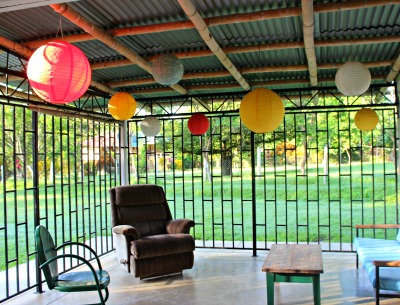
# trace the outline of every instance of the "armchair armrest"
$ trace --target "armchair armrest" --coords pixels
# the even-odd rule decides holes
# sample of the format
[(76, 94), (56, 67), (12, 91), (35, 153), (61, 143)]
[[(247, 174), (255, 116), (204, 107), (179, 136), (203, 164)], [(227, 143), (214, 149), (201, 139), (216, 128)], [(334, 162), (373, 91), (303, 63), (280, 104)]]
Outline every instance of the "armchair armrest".
[(135, 227), (134, 227), (130, 225), (117, 225), (119, 226), (115, 226), (112, 228), (112, 232), (116, 234), (120, 234), (125, 236), (129, 236), (134, 240), (136, 240), (140, 238), (140, 234)]
[(189, 234), (191, 226), (192, 227), (194, 227), (195, 224), (193, 220), (185, 219), (176, 219), (168, 222), (166, 226), (167, 232), (168, 234), (183, 233)]

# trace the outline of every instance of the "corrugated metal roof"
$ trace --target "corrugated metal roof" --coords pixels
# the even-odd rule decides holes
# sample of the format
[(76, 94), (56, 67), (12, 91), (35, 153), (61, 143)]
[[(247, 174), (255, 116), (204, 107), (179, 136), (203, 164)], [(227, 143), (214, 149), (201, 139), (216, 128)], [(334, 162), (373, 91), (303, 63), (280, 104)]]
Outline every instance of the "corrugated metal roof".
[[(308, 61), (304, 46), (301, 0), (191, 0), (202, 17), (213, 21), (209, 27), (210, 32), (233, 65), (240, 71), (244, 71), (243, 76), (250, 86), (261, 81), (283, 81), (270, 87), (275, 90), (299, 88), (312, 90), (309, 80)], [(146, 60), (165, 53), (179, 53), (186, 73), (194, 74), (199, 73), (199, 77), (183, 78), (179, 84), (190, 89), (189, 94), (219, 93), (244, 91), (232, 76), (226, 76), (226, 68), (207, 46), (184, 12), (177, 0), (135, 0), (84, 0), (69, 2), (68, 6), (75, 10), (91, 23), (105, 31), (131, 27), (135, 31), (139, 29), (144, 32), (116, 37), (119, 43)], [(388, 6), (383, 0), (381, 5), (370, 6), (369, 2), (346, 0), (315, 0), (314, 7), (326, 9), (326, 5), (335, 4), (338, 9), (314, 14), (314, 47), (317, 63), (318, 86), (333, 86), (337, 68), (322, 68), (322, 64), (337, 64), (352, 60), (373, 64), (370, 69), (375, 84), (384, 84), (394, 62), (400, 55), (400, 1)], [(84, 33), (80, 27), (58, 14), (49, 6), (0, 13), (0, 36), (17, 43)], [(105, 85), (113, 81), (151, 79), (151, 75), (137, 64), (92, 70), (93, 79)], [(73, 41), (86, 55), (91, 63), (107, 63), (126, 59), (118, 51), (98, 40)], [(126, 86), (114, 87), (110, 89), (133, 91), (136, 98), (158, 97), (180, 95), (169, 88), (155, 83), (135, 86), (130, 84)], [(7, 57), (7, 53), (0, 53), (0, 73), (5, 74), (13, 70), (19, 72), (24, 71), (24, 64), (15, 56)], [(249, 73), (248, 68), (277, 68), (274, 72)], [(221, 72), (221, 76), (204, 77), (201, 73), (210, 71)], [(348, 9), (347, 4), (361, 4), (358, 8)], [(154, 25), (159, 25), (156, 31), (151, 30)], [(163, 26), (170, 26), (168, 30), (163, 30)], [(221, 84), (232, 86), (221, 88)], [(294, 72), (292, 66), (299, 66)], [(220, 21), (219, 17), (230, 22)], [(372, 41), (367, 43), (358, 39)], [(274, 18), (266, 17), (276, 14)]]

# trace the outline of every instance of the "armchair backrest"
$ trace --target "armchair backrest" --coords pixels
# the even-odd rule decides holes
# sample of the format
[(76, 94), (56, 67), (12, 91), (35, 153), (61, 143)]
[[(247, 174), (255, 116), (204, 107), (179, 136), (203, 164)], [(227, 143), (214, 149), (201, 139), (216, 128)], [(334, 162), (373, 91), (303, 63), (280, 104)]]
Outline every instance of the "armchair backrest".
[(132, 225), (137, 229), (142, 237), (157, 234), (166, 234), (166, 223), (172, 219), (171, 213), (167, 202), (163, 188), (156, 185), (146, 184), (144, 185), (131, 185), (114, 187), (109, 190), (111, 207), (112, 225), (113, 227), (119, 225)]
[[(38, 256), (39, 264), (41, 265), (57, 255), (56, 248), (52, 237), (48, 231), (44, 226), (40, 225), (36, 227), (35, 236), (36, 249)], [(58, 278), (59, 273), (58, 272), (57, 262), (56, 260), (41, 268), (45, 277), (49, 289), (54, 289), (54, 283)]]

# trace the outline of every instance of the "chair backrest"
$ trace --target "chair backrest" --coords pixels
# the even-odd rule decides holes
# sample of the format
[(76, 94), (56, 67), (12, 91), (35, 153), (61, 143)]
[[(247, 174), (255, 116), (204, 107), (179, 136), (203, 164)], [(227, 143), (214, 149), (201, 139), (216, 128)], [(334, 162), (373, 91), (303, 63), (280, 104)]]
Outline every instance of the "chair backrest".
[(114, 187), (109, 190), (111, 207), (112, 225), (113, 226), (128, 224), (134, 226), (139, 232), (142, 237), (157, 234), (166, 234), (166, 223), (172, 219), (171, 213), (167, 203), (163, 188), (159, 186), (150, 184), (146, 184), (144, 185), (131, 185)]
[[(38, 254), (39, 263), (40, 265), (44, 263), (53, 257), (57, 256), (57, 252), (55, 248), (56, 248), (52, 237), (48, 231), (44, 226), (40, 225), (36, 227), (35, 237), (36, 245), (36, 250)], [(58, 272), (57, 262), (55, 261), (42, 268), (47, 284), (50, 290), (54, 288), (54, 283), (58, 278), (59, 273)]]

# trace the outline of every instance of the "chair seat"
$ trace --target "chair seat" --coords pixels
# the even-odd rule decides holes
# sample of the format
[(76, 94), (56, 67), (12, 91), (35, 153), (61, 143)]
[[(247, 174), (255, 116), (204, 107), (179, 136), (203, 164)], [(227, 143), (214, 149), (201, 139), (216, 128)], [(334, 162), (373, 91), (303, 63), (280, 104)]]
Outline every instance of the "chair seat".
[[(81, 291), (93, 291), (97, 290), (97, 287), (91, 271), (81, 271), (79, 272), (70, 272), (60, 275), (55, 283), (54, 289), (64, 292)], [(106, 288), (110, 282), (110, 277), (106, 270), (95, 270), (98, 277), (101, 289)]]
[(190, 252), (194, 251), (195, 245), (193, 237), (189, 234), (178, 233), (180, 234), (166, 234), (156, 235), (144, 237), (138, 240), (131, 242), (131, 253), (133, 253), (135, 259), (140, 259), (159, 256), (179, 253)]

